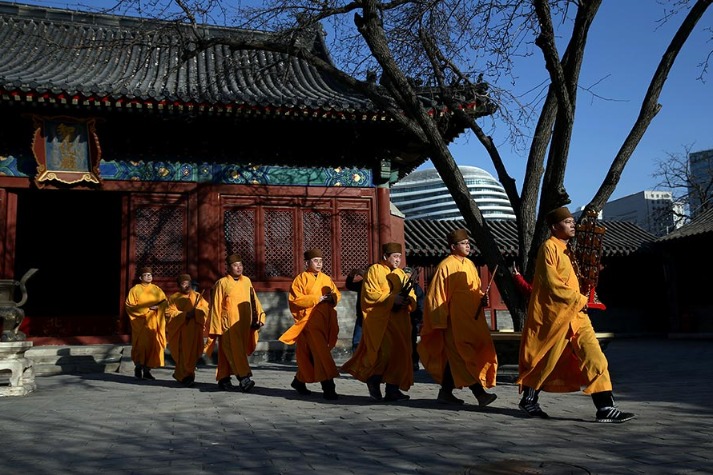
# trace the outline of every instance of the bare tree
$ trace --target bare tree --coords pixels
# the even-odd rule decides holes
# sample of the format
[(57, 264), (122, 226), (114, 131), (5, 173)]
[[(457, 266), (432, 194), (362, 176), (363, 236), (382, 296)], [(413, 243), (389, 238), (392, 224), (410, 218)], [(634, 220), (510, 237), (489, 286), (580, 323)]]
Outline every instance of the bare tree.
[[(393, 117), (411, 137), (412, 142), (425, 149), (456, 202), (490, 269), (500, 263), (496, 283), (512, 314), (515, 328), (521, 330), (524, 319), (524, 303), (516, 291), (494, 238), (469, 192), (438, 122), (444, 118), (431, 115), (419, 97), (422, 85), (432, 87), (449, 108), (448, 120), (457, 120), (463, 128), (472, 130), (493, 163), (516, 214), (521, 254), (519, 265), (531, 276), (535, 254), (548, 233), (543, 221), (546, 211), (570, 202), (564, 183), (574, 122), (579, 77), (585, 55), (588, 34), (602, 0), (428, 0), (270, 0), (231, 11), (231, 2), (218, 0), (117, 0), (112, 13), (138, 12), (145, 17), (151, 15), (189, 26), (185, 41), (187, 55), (221, 43), (235, 48), (266, 49), (298, 56), (364, 94)], [(659, 109), (658, 98), (679, 51), (713, 0), (670, 0), (667, 15), (682, 11), (686, 13), (651, 79), (638, 116), (609, 167), (609, 171), (586, 210), (600, 210), (616, 188), (624, 167)], [(496, 145), (481, 123), (461, 109), (463, 94), (486, 95), (499, 106), (498, 113), (504, 117), (514, 133), (513, 140), (524, 140), (518, 129), (534, 122), (526, 171), (519, 192), (514, 179), (508, 172)], [(499, 84), (516, 81), (510, 67), (523, 55), (540, 54), (550, 79), (537, 103), (521, 104)], [(204, 22), (275, 31), (273, 39), (252, 38), (248, 35), (209, 37), (199, 25)], [(314, 28), (327, 30), (333, 60), (312, 54), (301, 39)], [(372, 80), (376, 72), (378, 83)]]
[(693, 149), (691, 145), (686, 145), (680, 153), (670, 152), (666, 153), (666, 158), (657, 161), (657, 167), (652, 176), (658, 179), (657, 187), (671, 192), (673, 202), (684, 206), (674, 207), (675, 218), (680, 221), (688, 221), (697, 214), (713, 207), (713, 158), (702, 161), (698, 173), (694, 173), (692, 169), (690, 159)]

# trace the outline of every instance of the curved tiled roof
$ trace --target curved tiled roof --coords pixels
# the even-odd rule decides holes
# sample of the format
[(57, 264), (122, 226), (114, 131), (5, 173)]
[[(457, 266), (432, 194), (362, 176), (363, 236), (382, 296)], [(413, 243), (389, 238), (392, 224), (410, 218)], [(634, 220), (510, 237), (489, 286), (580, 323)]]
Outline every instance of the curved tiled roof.
[[(445, 257), (450, 251), (445, 237), (450, 231), (460, 228), (468, 228), (464, 220), (449, 220), (443, 221), (414, 219), (405, 221), (405, 230), (406, 252), (407, 257)], [(625, 256), (644, 249), (655, 240), (655, 236), (642, 229), (633, 223), (621, 221), (608, 221), (599, 223), (608, 229), (605, 234), (603, 248), (603, 257)], [(517, 227), (515, 221), (488, 221), (487, 225), (491, 230), (502, 254), (506, 257), (514, 257), (518, 255)]]
[[(277, 107), (285, 105), (342, 110), (368, 110), (372, 108), (370, 101), (338, 84), (305, 62), (285, 55), (266, 51), (233, 50), (223, 45), (214, 46), (189, 59), (183, 59), (180, 29), (189, 33), (187, 26), (123, 17), (48, 9), (17, 5), (4, 5), (0, 10), (0, 85), (7, 90), (65, 93), (69, 95), (122, 97), (132, 99), (222, 104), (233, 103)], [(207, 38), (243, 35), (267, 35), (259, 32), (206, 26), (199, 31)]]
[[(307, 114), (318, 119), (347, 118), (358, 120), (385, 118), (385, 114), (363, 95), (338, 82), (332, 77), (296, 57), (263, 50), (238, 49), (217, 44), (188, 58), (184, 56), (187, 40), (194, 32), (189, 25), (136, 18), (0, 3), (0, 99), (21, 102), (56, 102), (81, 106), (142, 107), (155, 110), (217, 111), (234, 114), (243, 109), (278, 110), (283, 115), (301, 116)], [(276, 35), (263, 32), (205, 25), (199, 25), (195, 31), (205, 39), (227, 38), (276, 39)], [(315, 55), (330, 61), (320, 32), (315, 31), (313, 36), (302, 38)], [(488, 100), (472, 95), (470, 100), (464, 100), (464, 106), (477, 112)], [(426, 107), (436, 107), (436, 101), (423, 89)]]
[(656, 243), (666, 243), (679, 240), (686, 237), (707, 234), (713, 234), (713, 207), (700, 214), (691, 222), (658, 239)]

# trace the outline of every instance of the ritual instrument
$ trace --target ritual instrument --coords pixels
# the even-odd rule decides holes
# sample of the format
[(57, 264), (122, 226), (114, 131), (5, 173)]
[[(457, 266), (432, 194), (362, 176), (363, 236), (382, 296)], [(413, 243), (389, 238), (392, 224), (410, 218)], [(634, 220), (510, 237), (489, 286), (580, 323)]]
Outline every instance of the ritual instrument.
[(202, 298), (205, 291), (205, 288), (197, 297), (193, 305), (194, 310), (195, 309), (199, 303), (201, 298)]
[(403, 285), (400, 293), (406, 298), (414, 288), (416, 283), (417, 283), (420, 271), (420, 268), (416, 267), (412, 271), (409, 277)]
[(250, 287), (250, 298), (252, 314), (251, 317), (251, 329), (259, 330), (264, 324), (260, 320), (257, 309), (256, 302), (255, 292), (253, 287)]
[(573, 256), (572, 263), (578, 278), (580, 287), (580, 292), (588, 297), (588, 308), (606, 310), (606, 306), (598, 299), (596, 291), (601, 265), (603, 242), (606, 228), (597, 222), (597, 213), (593, 211), (587, 211), (582, 219), (576, 226), (576, 234), (574, 239), (570, 240), (570, 244)]
[(199, 294), (198, 294), (191, 310), (186, 314), (186, 318), (189, 319), (193, 317), (194, 316), (194, 312), (201, 299), (202, 298), (205, 291), (205, 289)]
[[(413, 269), (410, 275), (403, 284), (399, 293), (404, 299), (407, 299), (410, 293), (414, 288), (418, 280), (418, 277), (420, 272), (420, 268), (413, 268)], [(392, 311), (398, 311), (401, 307), (401, 305), (397, 305), (395, 304), (392, 309)]]
[(478, 308), (475, 314), (475, 320), (478, 320), (480, 313), (484, 311), (485, 306), (487, 297), (495, 277), (499, 264), (496, 264), (492, 272), (490, 279), (482, 297)]

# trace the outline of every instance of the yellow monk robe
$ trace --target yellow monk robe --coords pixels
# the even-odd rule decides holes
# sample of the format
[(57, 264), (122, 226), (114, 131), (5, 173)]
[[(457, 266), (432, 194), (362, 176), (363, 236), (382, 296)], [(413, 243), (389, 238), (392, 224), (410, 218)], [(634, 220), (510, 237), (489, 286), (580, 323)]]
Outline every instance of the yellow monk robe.
[[(165, 325), (166, 296), (162, 290), (154, 284), (140, 283), (131, 288), (125, 304), (127, 313), (130, 319), (132, 334), (132, 344), (131, 357), (133, 362), (149, 369), (164, 366), (164, 354), (166, 346)], [(159, 306), (155, 311), (149, 308), (154, 306)]]
[(443, 260), (438, 266), (434, 275), (430, 282), (424, 304), (424, 316), (418, 352), (423, 365), (437, 383), (442, 384), (445, 367), (449, 363), (455, 387), (460, 388), (479, 383), (486, 389), (496, 385), (497, 365), (497, 356), (488, 325), (482, 311), (476, 320), (475, 316), (482, 300), (481, 282), (477, 269), (470, 259), (451, 255)]
[(394, 300), (408, 278), (400, 268), (392, 270), (383, 261), (369, 267), (363, 281), (361, 295), (361, 305), (363, 316), (362, 338), (352, 358), (343, 365), (341, 369), (351, 374), (357, 379), (365, 383), (370, 376), (381, 375), (383, 383), (395, 385), (406, 392), (413, 384), (411, 329), (410, 312), (416, 308), (416, 297), (412, 290), (409, 294), (408, 303), (396, 311), (392, 311)]
[[(300, 381), (306, 383), (320, 382), (332, 379), (339, 375), (335, 362), (331, 354), (331, 350), (336, 345), (339, 329), (335, 306), (341, 298), (341, 294), (330, 277), (320, 271), (317, 275), (306, 270), (295, 278), (290, 289), (289, 300), (289, 308), (296, 322), (278, 339), (289, 345), (296, 343), (296, 358), (298, 368), (296, 378)], [(331, 293), (334, 299), (333, 303), (325, 302), (319, 302), (320, 297)]]
[[(175, 364), (175, 370), (173, 377), (181, 383), (186, 377), (195, 377), (195, 370), (197, 362), (202, 355), (204, 346), (203, 335), (205, 324), (209, 309), (208, 302), (197, 292), (191, 290), (186, 294), (177, 291), (169, 299), (166, 314), (167, 320), (166, 329), (168, 345)], [(194, 310), (192, 318), (187, 319), (187, 314)]]
[[(236, 280), (228, 275), (218, 280), (213, 287), (212, 303), (209, 314), (209, 336), (217, 339), (219, 348), (218, 353), (218, 365), (216, 375), (216, 380), (220, 380), (233, 374), (239, 377), (253, 376), (246, 356), (253, 353), (257, 345), (259, 332), (251, 327), (252, 312), (251, 297), (252, 284), (250, 279), (243, 275)], [(265, 314), (256, 293), (255, 295), (255, 308), (260, 322), (265, 323)]]
[(522, 334), (519, 362), (519, 385), (551, 392), (575, 392), (586, 386), (584, 393), (589, 393), (612, 390), (606, 358), (601, 351), (588, 315), (580, 311), (588, 301), (587, 297), (581, 294), (578, 279), (566, 250), (566, 243), (552, 236), (542, 245), (538, 253), (532, 291), (529, 302), (528, 314)]

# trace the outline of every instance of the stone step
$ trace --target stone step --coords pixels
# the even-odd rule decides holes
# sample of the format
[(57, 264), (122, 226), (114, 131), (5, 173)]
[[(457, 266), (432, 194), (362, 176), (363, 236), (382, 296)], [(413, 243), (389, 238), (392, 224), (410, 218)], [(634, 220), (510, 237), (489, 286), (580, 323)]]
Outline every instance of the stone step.
[(25, 352), (25, 357), (32, 360), (36, 376), (42, 376), (67, 373), (91, 373), (114, 372), (119, 371), (124, 354), (130, 354), (130, 346), (113, 344), (97, 344), (93, 345), (49, 345), (33, 347)]
[[(95, 373), (132, 371), (134, 366), (131, 357), (131, 346), (122, 344), (93, 344), (91, 345), (52, 345), (34, 346), (26, 351), (25, 357), (32, 360), (36, 376), (47, 376), (61, 374)], [(270, 362), (294, 362), (294, 349), (276, 340), (259, 343), (257, 349), (249, 359), (251, 363)], [(217, 365), (217, 355), (215, 351), (211, 357), (204, 356), (198, 364), (209, 365)], [(165, 354), (165, 366), (173, 366), (174, 363), (168, 348)], [(343, 350), (335, 351), (335, 358), (347, 359)], [(0, 385), (6, 378), (4, 373), (0, 373)]]

